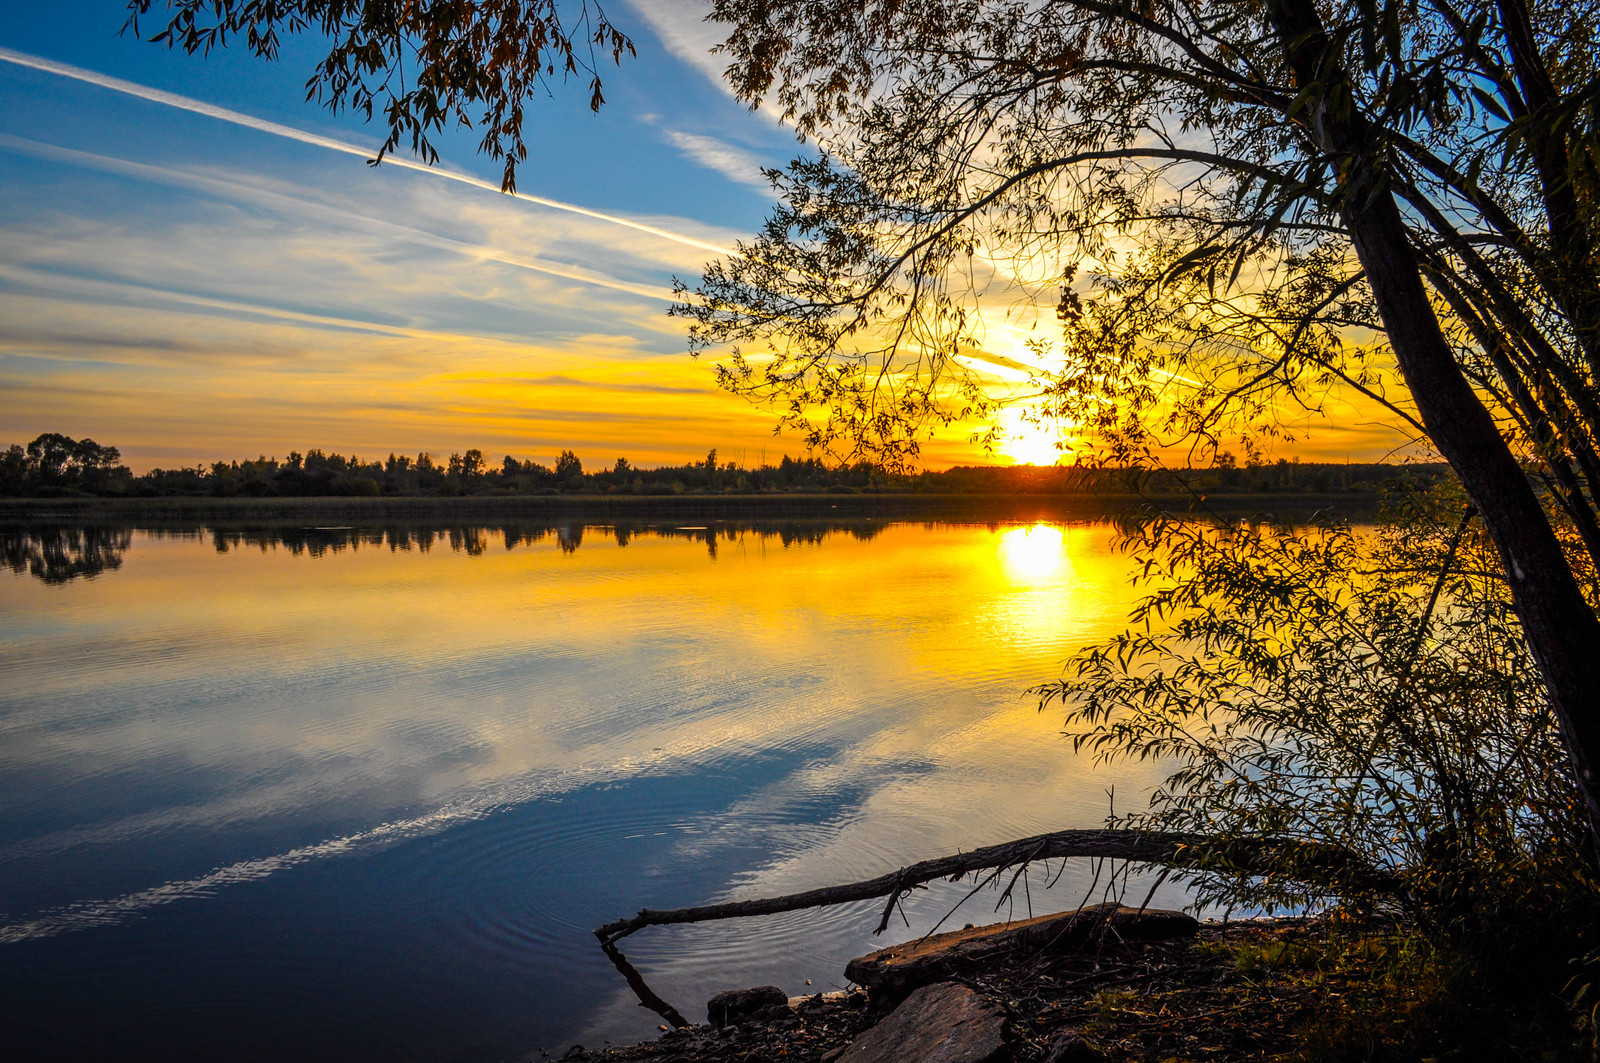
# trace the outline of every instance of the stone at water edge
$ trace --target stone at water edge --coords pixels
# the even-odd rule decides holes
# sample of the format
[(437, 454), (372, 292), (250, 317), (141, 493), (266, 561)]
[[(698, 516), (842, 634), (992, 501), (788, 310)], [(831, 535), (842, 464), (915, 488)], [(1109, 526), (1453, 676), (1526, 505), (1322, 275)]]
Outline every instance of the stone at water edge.
[(883, 1020), (856, 1038), (837, 1059), (837, 1063), (992, 1063), (1004, 1057), (1005, 1048), (1002, 1036), (1004, 1017), (1000, 1009), (971, 990), (956, 983), (942, 983), (917, 989)]
[(722, 1028), (748, 1019), (769, 1008), (788, 1006), (788, 996), (778, 987), (769, 985), (720, 993), (707, 1002), (708, 1020), (716, 1028)]
[(1187, 913), (1149, 909), (1143, 911), (1107, 904), (1011, 923), (965, 929), (889, 947), (851, 961), (846, 967), (845, 976), (878, 997), (892, 999), (917, 987), (944, 981), (966, 970), (976, 969), (1012, 953), (1065, 952), (1099, 941), (1154, 941), (1195, 935), (1199, 923)]

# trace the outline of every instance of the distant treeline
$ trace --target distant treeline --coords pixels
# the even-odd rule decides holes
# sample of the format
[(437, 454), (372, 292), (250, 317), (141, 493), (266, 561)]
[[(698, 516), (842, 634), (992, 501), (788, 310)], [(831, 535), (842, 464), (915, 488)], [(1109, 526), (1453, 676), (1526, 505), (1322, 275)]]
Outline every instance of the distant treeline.
[(751, 467), (719, 459), (714, 449), (701, 461), (644, 469), (618, 457), (610, 466), (588, 471), (575, 453), (563, 450), (552, 467), (508, 456), (491, 466), (477, 448), (454, 454), (441, 463), (428, 453), (370, 461), (315, 449), (277, 457), (154, 470), (137, 477), (121, 463), (119, 449), (48, 432), (25, 446), (12, 444), (0, 457), (0, 497), (226, 497), (515, 496), (569, 494), (623, 494), (646, 495), (803, 493), (1058, 494), (1197, 494), (1368, 493), (1397, 478), (1424, 485), (1447, 474), (1444, 464), (1304, 463), (1287, 461), (1196, 470), (1154, 470), (1077, 466), (964, 466), (936, 472), (897, 475), (869, 463), (831, 466), (815, 458), (783, 458), (779, 464)]

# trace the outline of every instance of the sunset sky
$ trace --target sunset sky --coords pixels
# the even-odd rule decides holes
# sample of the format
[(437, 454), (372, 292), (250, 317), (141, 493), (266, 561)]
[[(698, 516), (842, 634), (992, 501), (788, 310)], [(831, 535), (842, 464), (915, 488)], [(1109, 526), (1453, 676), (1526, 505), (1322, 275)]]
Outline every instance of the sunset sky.
[[(758, 168), (781, 165), (801, 147), (769, 113), (746, 111), (719, 82), (714, 29), (702, 25), (697, 2), (630, 0), (610, 9), (636, 40), (640, 58), (606, 74), (607, 107), (591, 115), (582, 83), (537, 104), (518, 200), (497, 193), (498, 166), (475, 155), (472, 133), (441, 137), (441, 173), (362, 160), (382, 140), (379, 130), (304, 101), (303, 80), (323, 51), (317, 39), (290, 40), (274, 66), (234, 49), (199, 60), (121, 35), (123, 0), (0, 5), (0, 391), (0, 446), (54, 430), (118, 446), (135, 470), (320, 447), (364, 456), (478, 448), (548, 462), (567, 446), (595, 465), (622, 455), (643, 466), (701, 457), (708, 447), (751, 464), (801, 452), (797, 439), (772, 436), (772, 414), (714, 390), (708, 366), (685, 356), (682, 323), (666, 317), (672, 276), (693, 280), (708, 257), (758, 228), (772, 201)], [(1367, 409), (1344, 408), (1291, 452), (1310, 460), (1381, 460), (1403, 440)], [(1004, 462), (1029, 451), (985, 455), (958, 429), (928, 447), (928, 464)]]

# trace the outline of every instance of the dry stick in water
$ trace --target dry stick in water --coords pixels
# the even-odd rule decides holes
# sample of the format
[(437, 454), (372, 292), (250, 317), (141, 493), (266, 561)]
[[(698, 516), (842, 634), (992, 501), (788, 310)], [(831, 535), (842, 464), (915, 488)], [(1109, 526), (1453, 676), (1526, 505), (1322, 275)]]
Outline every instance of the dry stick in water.
[(677, 1009), (656, 994), (647, 984), (639, 973), (619, 950), (609, 942), (602, 942), (602, 948), (608, 958), (619, 971), (639, 999), (640, 1005), (649, 1008), (677, 1028), (683, 1028), (691, 1025)]

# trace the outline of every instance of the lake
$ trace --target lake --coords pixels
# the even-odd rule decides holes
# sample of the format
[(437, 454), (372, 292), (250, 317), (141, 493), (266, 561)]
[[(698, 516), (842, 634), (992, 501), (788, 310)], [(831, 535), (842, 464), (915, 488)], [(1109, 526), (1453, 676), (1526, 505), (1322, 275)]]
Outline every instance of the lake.
[[(1053, 829), (1098, 826), (1112, 805), (1142, 804), (1158, 772), (1151, 765), (1104, 768), (1078, 756), (1024, 689), (1056, 676), (1069, 651), (1118, 631), (1131, 600), (1130, 568), (1110, 524), (794, 523), (592, 526), (582, 524), (13, 528), (0, 534), (0, 1028), (19, 1059), (161, 1054), (173, 1058), (499, 1061), (654, 1036), (657, 1025), (595, 945), (592, 928), (638, 910), (760, 896), (871, 877), (920, 859)], [(888, 935), (875, 939), (876, 903), (751, 920), (644, 930), (622, 945), (654, 989), (698, 1022), (716, 991), (774, 982), (793, 995), (840, 987), (848, 958), (929, 930), (971, 886), (963, 883), (917, 893)], [(1091, 867), (1075, 864), (1033, 874), (1009, 910), (981, 892), (952, 918), (953, 926), (1076, 906), (1090, 889)], [(1155, 903), (1183, 903), (1169, 884)]]

